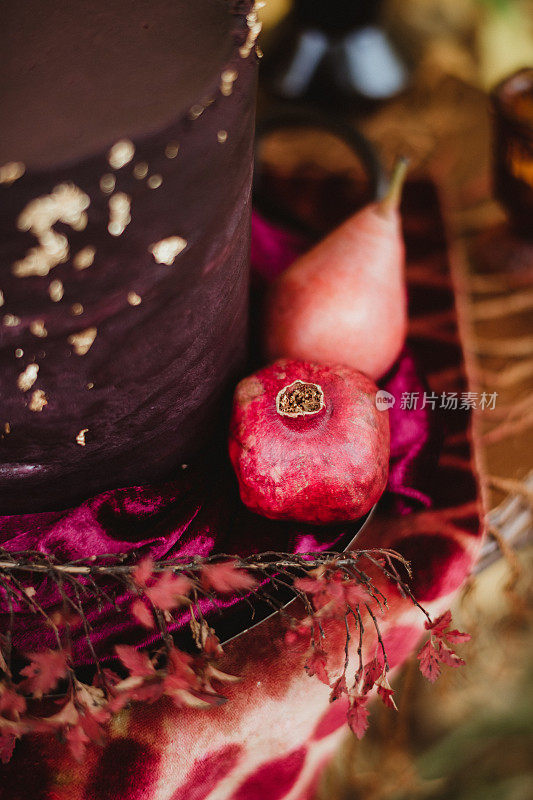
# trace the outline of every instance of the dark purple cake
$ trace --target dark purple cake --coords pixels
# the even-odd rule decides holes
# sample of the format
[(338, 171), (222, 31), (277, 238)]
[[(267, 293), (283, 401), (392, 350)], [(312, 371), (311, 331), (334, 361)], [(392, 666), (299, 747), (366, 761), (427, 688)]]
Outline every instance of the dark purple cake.
[(247, 318), (250, 198), (257, 56), (253, 48), (259, 27), (251, 1), (238, 0), (89, 0), (81, 5), (67, 0), (8, 0), (4, 5), (0, 38), (2, 123), (0, 139), (0, 513), (7, 514), (66, 507), (105, 489), (162, 480), (198, 451), (218, 417), (222, 397), (243, 364)]

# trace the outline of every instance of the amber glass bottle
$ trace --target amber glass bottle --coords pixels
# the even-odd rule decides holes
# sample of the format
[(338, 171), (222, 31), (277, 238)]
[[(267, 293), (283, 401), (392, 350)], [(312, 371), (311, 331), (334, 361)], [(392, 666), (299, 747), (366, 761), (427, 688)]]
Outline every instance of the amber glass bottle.
[(508, 213), (510, 222), (518, 233), (533, 240), (533, 67), (518, 71), (498, 85), (492, 94), (494, 117), (494, 179), (496, 196)]

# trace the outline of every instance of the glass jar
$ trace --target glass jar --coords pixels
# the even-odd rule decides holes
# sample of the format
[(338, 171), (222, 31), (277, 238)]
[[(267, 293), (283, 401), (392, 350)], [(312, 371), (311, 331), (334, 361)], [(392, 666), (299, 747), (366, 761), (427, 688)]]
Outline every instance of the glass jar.
[(533, 239), (533, 67), (522, 69), (506, 79), (495, 88), (491, 95), (494, 117), (494, 183), (496, 196), (508, 213), (512, 226), (522, 235)]

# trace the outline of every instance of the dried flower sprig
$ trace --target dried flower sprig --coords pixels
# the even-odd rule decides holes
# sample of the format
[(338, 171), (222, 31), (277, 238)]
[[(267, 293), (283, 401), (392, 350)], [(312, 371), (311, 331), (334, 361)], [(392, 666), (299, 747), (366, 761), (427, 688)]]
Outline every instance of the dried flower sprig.
[[(307, 640), (306, 671), (331, 687), (331, 702), (344, 695), (349, 699), (348, 722), (357, 736), (362, 737), (368, 724), (368, 699), (373, 688), (387, 706), (396, 707), (387, 677), (389, 665), (377, 617), (387, 609), (387, 599), (370, 574), (377, 570), (423, 613), (430, 636), (419, 655), (421, 670), (432, 681), (438, 676), (441, 662), (454, 666), (464, 663), (448, 645), (469, 639), (468, 635), (449, 629), (451, 614), (447, 612), (434, 622), (409, 589), (410, 565), (395, 551), (382, 549), (362, 550), (340, 554), (332, 552), (294, 554), (273, 552), (242, 558), (224, 555), (154, 562), (149, 557), (134, 565), (127, 556), (107, 556), (63, 563), (56, 558), (34, 551), (12, 553), (0, 549), (0, 596), (5, 597), (9, 623), (0, 640), (0, 759), (8, 761), (18, 738), (27, 734), (45, 731), (61, 735), (76, 759), (83, 759), (87, 743), (104, 743), (106, 723), (129, 702), (154, 702), (165, 694), (179, 707), (207, 708), (227, 702), (216, 686), (239, 681), (238, 677), (226, 674), (217, 665), (223, 653), (222, 643), (203, 615), (201, 599), (239, 593), (253, 606), (254, 597), (261, 600), (280, 613), (286, 625), (286, 645)], [(92, 628), (84, 609), (86, 598), (118, 605), (117, 592), (126, 597), (129, 611), (140, 625), (159, 632), (158, 649), (147, 651), (123, 644), (114, 647), (120, 674), (102, 666), (91, 642)], [(12, 666), (12, 644), (18, 610), (30, 610), (52, 629), (58, 648), (25, 655), (28, 662), (15, 676)], [(72, 628), (81, 624), (96, 668), (92, 685), (81, 681), (73, 668), (70, 655)], [(342, 621), (346, 632), (343, 670), (335, 679), (329, 675), (326, 624)], [(189, 626), (196, 650), (192, 653), (178, 649), (168, 629), (177, 610), (189, 612)], [(31, 578), (46, 576), (56, 587), (61, 608), (49, 614), (39, 603)], [(364, 618), (372, 620), (379, 648), (373, 659), (363, 663)], [(59, 693), (61, 709), (47, 717), (43, 699), (52, 692)], [(356, 670), (348, 682), (351, 638), (358, 636)], [(301, 612), (292, 613), (289, 599), (299, 599)]]

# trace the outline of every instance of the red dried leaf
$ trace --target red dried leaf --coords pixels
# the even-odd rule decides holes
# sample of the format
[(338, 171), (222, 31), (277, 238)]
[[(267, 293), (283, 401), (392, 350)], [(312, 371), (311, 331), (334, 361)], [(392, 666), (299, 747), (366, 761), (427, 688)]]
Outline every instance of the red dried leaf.
[(191, 588), (191, 582), (185, 576), (176, 576), (170, 571), (164, 571), (154, 585), (145, 590), (146, 595), (157, 609), (168, 611), (183, 603), (183, 598), (187, 595)]
[(299, 578), (294, 581), (294, 587), (299, 590), (307, 594), (312, 595), (323, 591), (325, 582), (324, 580), (317, 580), (310, 578)]
[(454, 630), (445, 632), (445, 637), (447, 641), (453, 644), (456, 644), (470, 641), (471, 635), (467, 633), (461, 632), (457, 630)]
[(116, 645), (115, 650), (121, 662), (129, 671), (131, 676), (148, 677), (155, 673), (155, 669), (146, 652), (137, 650), (135, 647), (127, 645)]
[(326, 669), (327, 663), (327, 654), (322, 649), (315, 648), (305, 663), (305, 668), (310, 676), (317, 676), (321, 682), (329, 686), (330, 682)]
[(106, 737), (105, 732), (93, 714), (84, 714), (80, 716), (80, 724), (90, 741), (101, 746), (105, 743)]
[(372, 599), (369, 593), (362, 585), (354, 581), (352, 581), (345, 585), (344, 593), (346, 602), (354, 608), (360, 603), (370, 603)]
[(170, 651), (168, 661), (168, 672), (163, 681), (165, 693), (172, 694), (177, 690), (194, 688), (198, 686), (198, 678), (193, 670), (191, 666), (193, 659), (190, 655), (179, 650), (174, 647)]
[(332, 687), (332, 690), (330, 694), (330, 702), (333, 702), (343, 696), (348, 694), (348, 691), (345, 673), (335, 681)]
[(101, 677), (98, 672), (94, 674), (93, 685), (102, 687), (100, 688), (112, 687), (119, 683), (122, 679), (119, 675), (112, 670), (108, 668), (103, 668)]
[(244, 570), (236, 567), (235, 562), (221, 562), (221, 563), (204, 566), (201, 572), (202, 583), (206, 589), (212, 589), (221, 593), (230, 593), (250, 589), (257, 585), (256, 580)]
[(75, 726), (70, 727), (66, 730), (65, 737), (69, 747), (69, 749), (76, 761), (81, 763), (84, 759), (86, 752), (86, 746), (90, 740), (80, 724)]
[(57, 651), (47, 650), (39, 653), (27, 654), (32, 663), (20, 670), (22, 675), (26, 676), (26, 680), (22, 682), (24, 690), (32, 693), (34, 697), (39, 698), (44, 694), (55, 688), (60, 680), (66, 677), (68, 669), (65, 652)]
[(132, 572), (132, 578), (135, 584), (141, 588), (145, 588), (149, 580), (152, 576), (154, 563), (150, 556), (147, 556), (140, 561)]
[(377, 682), (377, 692), (384, 704), (388, 707), (397, 711), (398, 709), (393, 697), (394, 692), (388, 681), (385, 673), (384, 672)]
[(0, 760), (3, 764), (7, 764), (10, 760), (15, 746), (16, 741), (16, 737), (12, 734), (0, 734)]
[(224, 652), (219, 640), (212, 628), (209, 628), (208, 632), (206, 633), (205, 638), (203, 645), (203, 649), (206, 655), (211, 658), (217, 658), (221, 656)]
[(436, 681), (440, 674), (439, 656), (436, 651), (431, 640), (428, 640), (419, 652), (417, 657), (420, 663), (420, 669), (423, 675), (432, 683)]
[(362, 739), (368, 727), (368, 720), (369, 712), (365, 705), (368, 701), (368, 697), (364, 696), (352, 698), (347, 715), (348, 724), (358, 739)]
[[(12, 690), (4, 687), (2, 692), (0, 695), (0, 716), (10, 720), (18, 720), (18, 715), (22, 713), (26, 710), (26, 702), (23, 696)], [(2, 690), (2, 686), (0, 684), (0, 690)]]
[(154, 623), (153, 614), (142, 600), (136, 599), (131, 606), (131, 612), (140, 624), (147, 628), (154, 628)]
[(376, 657), (364, 667), (363, 676), (363, 680), (361, 690), (361, 695), (366, 695), (373, 687), (375, 683), (382, 674), (384, 664), (382, 658)]
[(437, 651), (438, 657), (442, 663), (455, 668), (455, 667), (464, 666), (465, 662), (452, 650), (448, 647), (441, 641), (439, 641), (437, 647)]
[(447, 610), (433, 622), (426, 621), (425, 626), (426, 630), (431, 630), (434, 635), (438, 637), (442, 637), (444, 630), (451, 624), (452, 618), (451, 610)]

